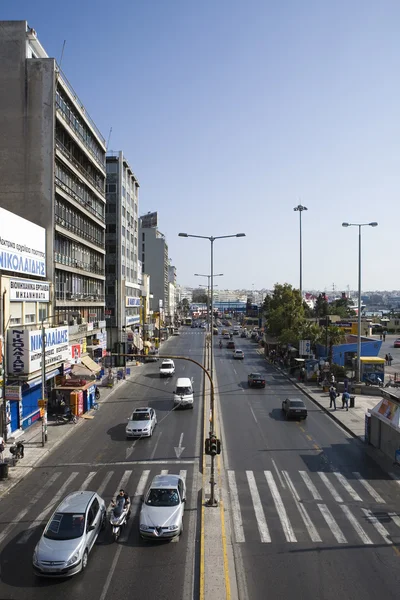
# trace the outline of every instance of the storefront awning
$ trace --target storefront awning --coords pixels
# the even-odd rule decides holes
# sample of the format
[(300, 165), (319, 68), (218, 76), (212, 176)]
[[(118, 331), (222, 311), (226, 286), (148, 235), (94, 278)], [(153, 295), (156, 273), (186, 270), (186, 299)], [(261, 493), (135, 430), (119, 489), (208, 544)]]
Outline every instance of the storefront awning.
[[(23, 389), (24, 391), (28, 389), (29, 389), (33, 388), (42, 383), (42, 377), (38, 377), (31, 380), (25, 381), (22, 383)], [(46, 373), (46, 381), (60, 374), (60, 369), (55, 369), (51, 371)], [(11, 378), (8, 380), (11, 381)]]
[(72, 372), (73, 376), (89, 379), (91, 380), (95, 378), (95, 375), (93, 371), (82, 364), (77, 364), (72, 366)]
[(94, 361), (89, 357), (84, 355), (81, 359), (81, 363), (91, 371), (94, 373), (98, 373), (101, 369), (101, 367)]

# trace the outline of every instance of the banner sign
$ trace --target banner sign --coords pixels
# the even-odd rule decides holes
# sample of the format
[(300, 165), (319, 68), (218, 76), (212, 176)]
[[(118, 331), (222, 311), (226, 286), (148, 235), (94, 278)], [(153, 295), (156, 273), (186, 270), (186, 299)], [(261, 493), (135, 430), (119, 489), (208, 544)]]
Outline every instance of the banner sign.
[(14, 279), (10, 279), (10, 294), (9, 301), (49, 302), (50, 298), (50, 282), (41, 282), (32, 280)]
[[(16, 329), (8, 329), (8, 373), (16, 375), (28, 375), (40, 370), (42, 365), (42, 335), (41, 330), (29, 331), (25, 329)], [(45, 329), (45, 362), (46, 366), (54, 364), (58, 362), (64, 362), (69, 359), (69, 345), (68, 326)]]
[(0, 207), (0, 270), (6, 271), (17, 272), (26, 275), (33, 275), (41, 277), (46, 277), (46, 233), (45, 229)]
[(140, 297), (126, 297), (126, 307), (140, 307)]

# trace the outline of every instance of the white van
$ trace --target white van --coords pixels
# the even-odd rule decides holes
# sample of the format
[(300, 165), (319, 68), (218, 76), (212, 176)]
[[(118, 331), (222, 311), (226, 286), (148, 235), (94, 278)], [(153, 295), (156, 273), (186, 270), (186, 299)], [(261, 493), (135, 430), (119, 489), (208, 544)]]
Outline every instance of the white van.
[(187, 378), (178, 378), (177, 380), (176, 387), (174, 393), (174, 406), (188, 407), (193, 409), (193, 390), (192, 383), (191, 379)]

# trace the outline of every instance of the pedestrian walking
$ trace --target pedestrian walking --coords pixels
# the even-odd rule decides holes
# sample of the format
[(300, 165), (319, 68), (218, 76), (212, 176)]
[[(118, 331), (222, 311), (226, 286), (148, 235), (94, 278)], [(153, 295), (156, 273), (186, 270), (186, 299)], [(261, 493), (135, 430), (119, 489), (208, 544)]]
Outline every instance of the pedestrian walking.
[(390, 352), (388, 354), (388, 365), (391, 366), (393, 358)]
[(5, 442), (3, 437), (1, 435), (0, 437), (0, 461), (3, 462), (4, 462), (4, 458), (3, 453), (5, 449)]
[(343, 410), (346, 406), (346, 410), (348, 411), (349, 407), (350, 394), (348, 392), (344, 392), (342, 395), (342, 408)]
[(380, 333), (380, 338), (381, 342), (383, 338), (383, 334), (381, 333)]
[(385, 331), (387, 330), (383, 331), (383, 340), (385, 343), (386, 337), (387, 331)]
[(385, 362), (387, 366), (389, 363), (389, 358), (387, 353), (385, 356)]
[(330, 403), (329, 409), (330, 407), (331, 409), (333, 405), (335, 412), (336, 410), (336, 400), (337, 394), (336, 389), (332, 384), (329, 391)]
[(330, 380), (331, 384), (334, 385), (335, 383), (335, 378), (334, 374), (332, 374)]

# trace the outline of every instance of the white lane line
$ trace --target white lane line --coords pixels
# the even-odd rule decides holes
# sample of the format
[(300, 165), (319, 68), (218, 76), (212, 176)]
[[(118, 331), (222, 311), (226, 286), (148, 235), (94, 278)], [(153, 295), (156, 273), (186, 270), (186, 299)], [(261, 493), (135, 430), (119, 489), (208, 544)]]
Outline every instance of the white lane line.
[[(145, 487), (151, 470), (144, 470), (141, 476), (136, 490), (132, 502), (132, 513), (135, 511), (137, 514), (137, 509), (139, 505), (140, 501), (140, 497), (144, 494)], [(99, 600), (106, 600), (108, 592), (111, 582), (114, 573), (123, 547), (121, 543), (118, 546), (116, 553), (106, 580)], [(128, 539), (130, 533), (133, 525), (134, 519), (131, 517), (130, 521), (127, 526), (126, 531), (120, 538), (120, 542), (122, 541), (122, 537)]]
[(358, 472), (353, 472), (353, 473), (360, 483), (378, 503), (386, 503), (385, 501), (364, 478), (362, 478), (361, 474)]
[(185, 483), (186, 486), (186, 482), (187, 470), (180, 470), (179, 475), (181, 479), (182, 479)]
[(266, 543), (270, 543), (271, 539), (268, 527), (263, 509), (262, 504), (259, 493), (257, 487), (254, 475), (252, 471), (246, 471), (246, 474), (252, 500), (258, 528), (260, 534), (261, 542)]
[(374, 526), (377, 531), (382, 537), (387, 544), (391, 545), (392, 543), (389, 532), (386, 529), (372, 513), (371, 510), (362, 508), (362, 510), (364, 514), (367, 518), (370, 523)]
[(92, 480), (96, 474), (96, 472), (95, 471), (91, 471), (87, 476), (84, 482), (80, 487), (81, 492), (82, 491), (86, 491), (88, 488)]
[(362, 499), (342, 474), (338, 472), (334, 472), (334, 474), (349, 494), (353, 499), (353, 500), (362, 502)]
[(388, 513), (391, 518), (396, 525), (400, 528), (400, 517), (395, 513), (393, 512), (389, 512), (391, 513)]
[(332, 495), (335, 500), (340, 503), (344, 502), (343, 501), (343, 500), (336, 490), (333, 485), (329, 480), (327, 476), (324, 472), (318, 472), (318, 474), (325, 485)]
[(285, 490), (286, 486), (285, 483), (282, 477), (274, 459), (271, 459), (273, 466), (276, 472), (278, 478), (283, 489), (284, 488)]
[(56, 480), (62, 473), (54, 473), (38, 491), (29, 501), (25, 508), (18, 513), (15, 517), (12, 522), (10, 522), (0, 534), (0, 545), (13, 529), (16, 525), (20, 523), (35, 503), (39, 501), (42, 496), (46, 491)]
[(161, 430), (158, 434), (158, 436), (157, 441), (156, 441), (152, 452), (150, 456), (150, 460), (153, 460), (159, 443), (162, 433), (162, 431)]
[(256, 423), (258, 423), (258, 422), (252, 407), (251, 406), (249, 407), (253, 417)]
[(162, 469), (160, 474), (163, 475), (168, 475), (169, 471), (170, 470), (166, 470), (164, 469), (163, 471)]
[(98, 495), (101, 497), (102, 497), (106, 487), (108, 484), (113, 474), (113, 471), (109, 471), (105, 476), (101, 484), (97, 490)]
[(322, 499), (317, 489), (306, 471), (299, 471), (300, 474), (305, 484), (311, 493), (313, 497), (314, 500), (318, 500), (321, 501)]
[(348, 543), (340, 528), (329, 510), (325, 504), (317, 504), (324, 518), (336, 540), (339, 543), (344, 544)]
[(365, 544), (373, 544), (372, 540), (371, 540), (350, 510), (348, 506), (341, 504), (341, 508), (345, 514), (347, 518), (354, 528), (361, 540)]
[(126, 470), (123, 475), (117, 488), (108, 506), (107, 511), (107, 512), (111, 510), (113, 501), (116, 497), (121, 489), (123, 489), (126, 491), (125, 489), (128, 483), (131, 476), (132, 472), (131, 470)]
[(264, 471), (265, 476), (267, 480), (275, 505), (287, 542), (297, 542), (296, 537), (289, 520), (281, 497), (271, 471)]
[(313, 542), (322, 542), (322, 540), (318, 533), (307, 512), (301, 501), (296, 489), (287, 472), (288, 471), (281, 471), (287, 483), (289, 489), (293, 497), (310, 537)]
[(33, 533), (36, 528), (39, 527), (44, 520), (51, 512), (56, 504), (60, 501), (71, 482), (78, 476), (79, 472), (73, 472), (67, 479), (56, 494), (53, 496), (53, 500), (40, 514), (37, 519), (30, 523), (28, 528), (17, 542), (19, 544), (25, 544)]
[(234, 471), (227, 471), (231, 499), (232, 513), (233, 525), (235, 534), (236, 542), (241, 543), (245, 542), (245, 538), (244, 533), (240, 508), (238, 493)]

